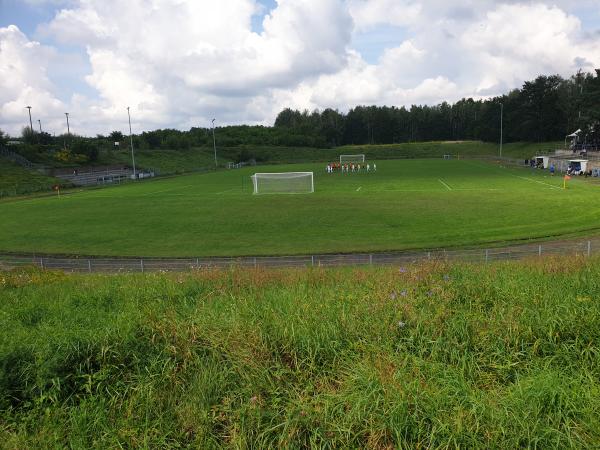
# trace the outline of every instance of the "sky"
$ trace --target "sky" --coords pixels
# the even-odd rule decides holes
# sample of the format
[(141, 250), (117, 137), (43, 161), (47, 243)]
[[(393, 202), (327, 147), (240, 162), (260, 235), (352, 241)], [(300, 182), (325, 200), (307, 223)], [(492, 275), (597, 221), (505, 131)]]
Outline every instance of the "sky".
[(272, 125), (279, 111), (287, 107), (303, 110), (333, 108), (344, 112), (355, 106), (367, 104), (405, 106), (456, 101), (464, 97), (485, 98), (500, 95), (541, 74), (567, 76), (600, 67), (600, 0), (508, 1), (486, 0), (127, 0), (0, 0), (0, 129), (14, 136), (30, 123), (26, 107), (30, 105), (34, 126), (55, 134), (66, 132), (65, 112), (69, 113), (70, 131), (82, 135), (107, 134), (114, 130), (128, 132), (128, 105), (134, 134), (159, 128), (209, 127), (213, 118), (218, 126), (237, 124)]

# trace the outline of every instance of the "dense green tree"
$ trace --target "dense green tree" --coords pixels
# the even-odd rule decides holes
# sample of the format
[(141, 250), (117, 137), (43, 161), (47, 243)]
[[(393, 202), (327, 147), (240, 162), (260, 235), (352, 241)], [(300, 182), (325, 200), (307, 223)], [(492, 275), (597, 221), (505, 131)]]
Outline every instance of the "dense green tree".
[(70, 149), (73, 154), (80, 155), (84, 155), (89, 162), (94, 162), (98, 159), (99, 151), (97, 145), (90, 139), (76, 137), (71, 141)]
[(112, 142), (120, 142), (124, 140), (124, 136), (122, 132), (120, 131), (112, 131), (109, 136)]
[(22, 128), (21, 135), (22, 141), (26, 144), (32, 145), (37, 143), (36, 134), (34, 130), (33, 131), (31, 127), (27, 126)]

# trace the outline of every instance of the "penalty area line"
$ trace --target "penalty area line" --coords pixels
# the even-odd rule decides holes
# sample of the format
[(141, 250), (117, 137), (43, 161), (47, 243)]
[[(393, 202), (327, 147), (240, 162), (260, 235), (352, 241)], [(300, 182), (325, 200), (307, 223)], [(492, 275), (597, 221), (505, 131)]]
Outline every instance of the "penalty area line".
[(361, 186), (357, 188), (356, 191), (357, 192), (361, 190), (362, 186)]
[(449, 185), (440, 179), (437, 180), (442, 184), (442, 185), (446, 187), (447, 190), (451, 191), (452, 189)]

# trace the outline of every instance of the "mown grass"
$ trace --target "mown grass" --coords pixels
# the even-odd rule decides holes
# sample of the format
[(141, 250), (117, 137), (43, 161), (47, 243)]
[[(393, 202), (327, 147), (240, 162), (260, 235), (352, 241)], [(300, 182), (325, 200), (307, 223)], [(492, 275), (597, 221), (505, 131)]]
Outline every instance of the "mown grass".
[(253, 195), (250, 176), (258, 169), (254, 167), (133, 183), (104, 189), (88, 190), (67, 195), (0, 203), (0, 251), (84, 255), (141, 256), (242, 256), (366, 252), (470, 246), (493, 246), (513, 241), (592, 233), (597, 232), (600, 215), (599, 187), (583, 177), (569, 181), (569, 189), (563, 189), (561, 176), (551, 177), (547, 171), (501, 167), (496, 164), (465, 160), (447, 161), (440, 159), (377, 160), (378, 170), (370, 173), (326, 174), (323, 163), (265, 166), (259, 169), (267, 172), (314, 171), (315, 193), (303, 195)]
[(496, 264), (487, 266), (452, 265), (438, 262), (398, 268), (282, 270), (229, 270), (188, 273), (104, 276), (73, 276), (30, 269), (0, 274), (0, 437), (5, 448), (163, 448), (167, 447), (228, 448), (451, 448), (598, 448), (600, 438), (600, 260), (571, 257), (533, 262)]

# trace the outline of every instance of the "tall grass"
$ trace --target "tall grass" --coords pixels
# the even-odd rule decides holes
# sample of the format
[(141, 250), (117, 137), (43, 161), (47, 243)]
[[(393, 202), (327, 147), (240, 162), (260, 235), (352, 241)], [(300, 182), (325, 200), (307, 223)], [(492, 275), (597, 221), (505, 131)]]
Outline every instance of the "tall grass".
[(501, 448), (530, 447), (548, 448), (599, 447), (600, 439), (600, 260), (567, 258), (540, 262), (506, 263), (482, 267), (433, 263), (400, 268), (285, 270), (229, 270), (174, 274), (99, 276), (75, 276), (30, 270), (0, 273), (0, 438), (6, 448), (70, 447), (79, 448), (144, 447), (328, 448), (457, 447)]

